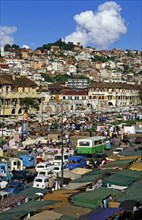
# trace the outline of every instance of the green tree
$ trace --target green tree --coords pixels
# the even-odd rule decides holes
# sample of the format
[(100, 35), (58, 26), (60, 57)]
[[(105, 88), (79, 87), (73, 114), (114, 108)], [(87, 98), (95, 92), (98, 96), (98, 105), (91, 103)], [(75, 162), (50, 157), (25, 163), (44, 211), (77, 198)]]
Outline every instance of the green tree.
[(53, 77), (47, 74), (43, 73), (41, 73), (41, 75), (44, 79), (46, 82), (54, 82), (54, 81)]
[(36, 103), (33, 99), (29, 97), (26, 97), (20, 100), (20, 104), (27, 114), (28, 112), (28, 110), (34, 109), (39, 110), (39, 106), (38, 103)]
[(15, 44), (14, 45), (13, 43), (12, 48), (17, 49), (19, 49), (19, 46)]
[(57, 46), (59, 46), (61, 50), (71, 50), (76, 46), (71, 42), (65, 43), (64, 40), (63, 42), (61, 38), (56, 41), (57, 42), (45, 44), (41, 47), (37, 48), (38, 49), (40, 49), (43, 53), (44, 51), (45, 50), (50, 50), (52, 45)]
[(56, 82), (60, 82), (65, 83), (69, 77), (68, 75), (62, 75), (58, 74), (60, 75), (55, 76), (55, 80)]
[(7, 51), (9, 51), (11, 49), (11, 45), (7, 44), (4, 46), (4, 50)]
[(20, 48), (19, 45), (13, 44), (12, 46), (8, 44), (7, 43), (4, 47), (5, 52), (6, 51), (10, 51), (12, 48), (12, 50), (15, 49), (16, 50)]
[(93, 56), (92, 61), (97, 62), (102, 62), (103, 63), (108, 61), (108, 58), (102, 57), (104, 56), (94, 55), (94, 58)]
[(130, 69), (129, 65), (125, 64), (123, 65), (124, 69), (123, 72), (126, 73), (128, 73)]

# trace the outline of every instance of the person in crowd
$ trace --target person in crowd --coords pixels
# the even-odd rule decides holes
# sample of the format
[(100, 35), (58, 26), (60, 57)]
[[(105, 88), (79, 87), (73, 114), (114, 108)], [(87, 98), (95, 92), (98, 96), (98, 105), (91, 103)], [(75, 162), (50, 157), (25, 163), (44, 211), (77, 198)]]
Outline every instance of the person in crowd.
[(9, 183), (10, 182), (12, 178), (13, 175), (11, 171), (9, 170), (7, 175), (7, 179)]
[(49, 189), (49, 193), (52, 193), (52, 190), (54, 186), (54, 179), (52, 178), (49, 179), (49, 183), (48, 187)]

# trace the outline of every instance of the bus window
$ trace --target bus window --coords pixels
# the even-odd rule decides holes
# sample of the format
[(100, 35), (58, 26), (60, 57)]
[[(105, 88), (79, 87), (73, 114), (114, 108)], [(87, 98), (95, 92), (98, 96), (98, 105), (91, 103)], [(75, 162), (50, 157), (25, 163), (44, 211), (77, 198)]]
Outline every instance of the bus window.
[(80, 141), (79, 144), (79, 146), (90, 146), (90, 142), (88, 141)]
[(95, 141), (95, 146), (102, 144), (102, 140), (97, 140), (99, 141)]

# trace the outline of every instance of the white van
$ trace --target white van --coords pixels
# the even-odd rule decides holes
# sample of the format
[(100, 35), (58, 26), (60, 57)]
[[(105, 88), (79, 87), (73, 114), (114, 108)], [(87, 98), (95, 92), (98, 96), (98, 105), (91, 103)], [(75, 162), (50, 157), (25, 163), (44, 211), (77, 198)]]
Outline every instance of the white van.
[(40, 176), (35, 177), (35, 178), (33, 182), (33, 187), (38, 188), (39, 188), (43, 189), (48, 188), (49, 181), (49, 177), (47, 176), (42, 176), (44, 175)]
[(37, 164), (35, 168), (36, 172), (40, 172), (38, 171), (48, 168), (50, 166), (52, 166), (52, 164), (48, 161), (44, 162), (40, 162), (39, 164)]
[[(62, 161), (62, 154), (56, 154), (55, 156), (54, 154), (53, 160), (53, 164), (56, 165), (61, 165)], [(68, 158), (72, 156), (70, 153), (64, 153), (63, 156), (63, 164), (65, 165), (68, 160)]]
[(61, 165), (53, 165), (53, 168), (54, 176), (57, 176), (58, 173), (61, 172)]
[(51, 169), (43, 169), (39, 171), (37, 175), (38, 176), (43, 176), (52, 177), (54, 175), (54, 171)]

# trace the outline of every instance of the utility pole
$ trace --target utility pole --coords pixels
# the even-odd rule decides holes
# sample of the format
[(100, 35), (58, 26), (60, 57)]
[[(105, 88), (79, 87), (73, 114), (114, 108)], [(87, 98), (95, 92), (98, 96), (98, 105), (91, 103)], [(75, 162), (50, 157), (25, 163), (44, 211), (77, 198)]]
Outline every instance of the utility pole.
[(2, 149), (3, 149), (4, 135), (4, 110), (5, 106), (3, 104), (3, 109), (2, 122)]
[(60, 102), (59, 96), (57, 96), (56, 95), (55, 100), (60, 106), (61, 112), (61, 186), (63, 186), (64, 180), (64, 161), (63, 160), (64, 152), (63, 137), (64, 130), (63, 119), (63, 104), (64, 103)]
[(62, 102), (61, 104), (61, 146), (62, 144), (61, 149), (61, 159), (62, 157), (61, 164), (61, 174), (62, 172), (61, 179), (61, 184), (63, 187), (64, 179), (64, 163), (63, 159), (64, 153), (63, 138), (63, 131), (64, 133), (63, 124), (63, 115)]
[(42, 110), (41, 117), (43, 122), (43, 99), (41, 99), (42, 101), (41, 105), (42, 103)]
[(93, 112), (92, 99), (92, 94), (91, 97), (91, 101), (89, 105), (90, 105), (91, 119), (91, 124), (90, 133), (90, 137), (94, 136), (93, 135)]
[(5, 104), (4, 106), (5, 102), (4, 97), (2, 97), (0, 98), (4, 101), (1, 101), (1, 105), (2, 119), (2, 132), (1, 135), (2, 133), (1, 139), (2, 137), (1, 144), (3, 150), (4, 135), (4, 116)]

